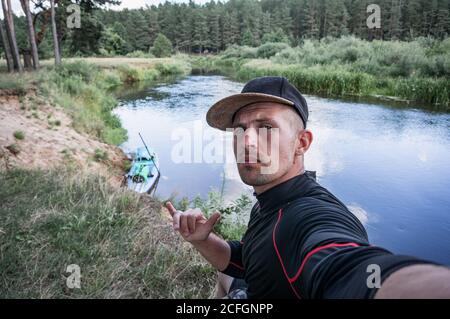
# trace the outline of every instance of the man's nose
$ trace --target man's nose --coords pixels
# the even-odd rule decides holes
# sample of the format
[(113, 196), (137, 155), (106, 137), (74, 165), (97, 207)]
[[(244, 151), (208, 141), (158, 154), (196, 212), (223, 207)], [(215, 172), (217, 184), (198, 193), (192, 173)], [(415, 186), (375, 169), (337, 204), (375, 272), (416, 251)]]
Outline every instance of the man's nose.
[(245, 130), (244, 137), (245, 146), (246, 148), (251, 147), (255, 147), (257, 146), (258, 136), (257, 132), (255, 128), (249, 128)]

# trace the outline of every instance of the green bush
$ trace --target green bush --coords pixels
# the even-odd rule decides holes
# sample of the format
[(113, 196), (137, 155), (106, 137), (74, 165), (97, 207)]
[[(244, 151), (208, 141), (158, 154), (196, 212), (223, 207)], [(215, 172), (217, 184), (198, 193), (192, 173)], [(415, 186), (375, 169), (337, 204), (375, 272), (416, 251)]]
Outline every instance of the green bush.
[(349, 36), (337, 39), (305, 40), (302, 45), (296, 48), (286, 48), (274, 56), (272, 60), (277, 63), (284, 64), (302, 64), (308, 66), (312, 66), (316, 64), (331, 65), (346, 65), (350, 71), (360, 71), (376, 76), (406, 77), (415, 75), (444, 77), (450, 75), (450, 50), (446, 51), (448, 40), (439, 41), (422, 38), (412, 42), (384, 41), (377, 40), (370, 42)]
[(104, 161), (108, 159), (108, 153), (103, 150), (96, 148), (94, 154), (94, 160), (98, 162), (100, 162)]
[(257, 48), (257, 57), (260, 58), (269, 58), (273, 56), (277, 53), (287, 48), (289, 48), (289, 45), (285, 43), (277, 43), (269, 42), (262, 45)]
[(169, 57), (172, 53), (172, 44), (170, 40), (163, 34), (159, 33), (155, 39), (153, 45), (153, 46), (150, 50), (151, 53), (155, 56), (159, 58), (164, 57)]
[(283, 43), (289, 43), (289, 38), (281, 28), (277, 28), (277, 29), (269, 33), (265, 33), (262, 38), (262, 43), (272, 42)]
[(64, 63), (59, 66), (55, 68), (57, 74), (62, 78), (69, 78), (73, 76), (81, 78), (85, 82), (89, 83), (96, 78), (99, 71), (99, 67), (94, 64), (90, 64), (82, 60), (78, 60), (73, 62), (68, 63)]
[[(450, 38), (442, 41), (429, 38), (420, 38), (410, 42), (374, 40), (370, 42), (359, 39), (353, 36), (346, 36), (339, 38), (328, 37), (320, 40), (303, 40), (300, 45), (294, 48), (278, 43), (267, 43), (257, 48), (250, 48), (257, 51), (257, 56), (264, 59), (256, 60), (254, 56), (249, 60), (243, 58), (243, 52), (247, 47), (232, 46), (223, 52), (219, 58), (208, 61), (201, 61), (204, 66), (236, 76), (240, 80), (246, 81), (256, 76), (273, 75), (283, 75), (287, 77), (306, 93), (329, 95), (390, 95), (412, 100), (435, 104), (449, 104), (448, 90), (450, 73)], [(231, 63), (226, 68), (221, 61), (235, 58), (239, 63)], [(419, 82), (426, 86), (419, 87)]]
[(222, 54), (221, 52), (221, 57), (226, 58), (246, 58), (248, 59), (257, 57), (257, 48), (246, 46), (230, 45)]
[(21, 140), (25, 139), (25, 135), (23, 131), (15, 131), (13, 134), (13, 135), (17, 140)]
[(132, 84), (140, 81), (139, 73), (137, 69), (124, 64), (118, 66), (118, 70), (120, 74), (122, 84), (123, 83), (128, 84)]
[(177, 63), (169, 62), (167, 63), (157, 63), (155, 64), (155, 68), (159, 73), (162, 76), (181, 75), (186, 74), (187, 70), (188, 72), (187, 66), (182, 63)]

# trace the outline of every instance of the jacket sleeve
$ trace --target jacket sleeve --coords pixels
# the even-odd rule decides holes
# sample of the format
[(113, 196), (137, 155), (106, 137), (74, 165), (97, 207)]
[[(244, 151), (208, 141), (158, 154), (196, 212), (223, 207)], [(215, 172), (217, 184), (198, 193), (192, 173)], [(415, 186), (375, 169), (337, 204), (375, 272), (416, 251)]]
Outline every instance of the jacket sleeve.
[(243, 266), (242, 259), (242, 245), (243, 245), (242, 241), (227, 241), (230, 247), (231, 251), (231, 255), (229, 263), (226, 269), (222, 272), (225, 274), (235, 278), (243, 278), (245, 274), (245, 270)]
[(293, 206), (286, 209), (284, 217), (280, 215), (280, 223), (276, 233), (276, 243), (279, 250), (279, 261), (285, 271), (285, 278), (291, 287), (295, 297), (304, 299), (317, 298), (373, 298), (377, 290), (385, 279), (396, 270), (409, 265), (428, 262), (408, 256), (395, 255), (384, 249), (370, 245), (364, 228), (357, 218), (344, 207), (337, 205), (323, 205), (319, 202), (313, 201), (302, 207)]

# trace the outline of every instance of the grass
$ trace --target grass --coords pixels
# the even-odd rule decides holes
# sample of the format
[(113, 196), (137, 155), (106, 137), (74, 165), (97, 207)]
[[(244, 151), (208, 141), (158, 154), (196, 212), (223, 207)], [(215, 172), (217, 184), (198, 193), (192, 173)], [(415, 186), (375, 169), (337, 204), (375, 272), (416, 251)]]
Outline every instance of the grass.
[[(133, 58), (103, 58), (65, 59), (61, 66), (55, 67), (46, 61), (42, 62), (43, 68), (38, 72), (27, 72), (21, 75), (17, 74), (3, 74), (0, 78), (0, 90), (6, 90), (12, 94), (18, 94), (23, 101), (23, 96), (31, 89), (37, 89), (37, 98), (48, 101), (52, 104), (63, 107), (73, 120), (73, 125), (76, 130), (87, 134), (109, 144), (118, 145), (127, 140), (127, 132), (122, 127), (120, 121), (111, 111), (119, 104), (110, 91), (124, 85), (154, 81), (169, 76), (175, 76), (189, 74), (191, 70), (189, 65), (181, 54), (172, 58), (161, 59)], [(38, 118), (36, 102), (30, 101), (32, 111), (31, 116)], [(61, 122), (54, 122), (51, 126), (56, 125)]]
[(0, 77), (0, 90), (5, 90), (17, 95), (22, 96), (25, 94), (32, 84), (33, 80), (33, 76), (29, 74), (16, 74), (2, 73)]
[(426, 38), (419, 38), (412, 42), (389, 41), (366, 41), (351, 37), (343, 37), (338, 39), (328, 38), (320, 40), (304, 40), (300, 46), (293, 48), (283, 43), (267, 43), (256, 48), (232, 46), (217, 56), (194, 56), (190, 59), (195, 73), (216, 73), (228, 75), (242, 81), (246, 81), (258, 76), (275, 75), (285, 76), (304, 93), (340, 97), (346, 96), (391, 97), (438, 106), (439, 110), (449, 111), (450, 102), (450, 37), (442, 41)]
[(15, 131), (13, 134), (13, 135), (15, 138), (15, 139), (19, 140), (23, 140), (25, 139), (25, 135), (23, 131)]
[(119, 118), (112, 113), (118, 102), (115, 98), (110, 91), (122, 85), (133, 84), (137, 82), (154, 81), (167, 75), (184, 74), (190, 71), (183, 62), (177, 59), (160, 59), (144, 68), (138, 68), (133, 63), (127, 64), (123, 63), (124, 58), (115, 64), (111, 61), (109, 67), (104, 60), (101, 65), (85, 62), (90, 59), (84, 60), (71, 60), (56, 68), (50, 68), (39, 73), (39, 87), (41, 95), (48, 96), (58, 105), (63, 107), (72, 117), (74, 128), (95, 137), (108, 144), (118, 145), (127, 140), (127, 131), (122, 128)]
[(98, 162), (106, 161), (108, 159), (108, 155), (105, 151), (100, 149), (96, 149), (94, 153), (94, 160)]
[[(179, 236), (173, 234), (170, 224), (162, 217), (159, 204), (127, 191), (111, 189), (103, 178), (69, 171), (63, 168), (53, 171), (29, 170), (16, 169), (0, 172), (0, 296), (4, 298), (210, 298), (214, 284), (214, 271), (190, 246), (182, 242)], [(81, 289), (69, 289), (65, 283), (70, 273), (66, 272), (67, 265), (77, 264), (81, 271)]]

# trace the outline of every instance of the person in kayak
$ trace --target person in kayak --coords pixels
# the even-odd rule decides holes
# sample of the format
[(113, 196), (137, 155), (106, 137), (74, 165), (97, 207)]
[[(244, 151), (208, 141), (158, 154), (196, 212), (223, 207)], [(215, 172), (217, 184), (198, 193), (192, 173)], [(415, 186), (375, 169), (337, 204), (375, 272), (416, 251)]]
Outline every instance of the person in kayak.
[[(253, 187), (257, 201), (251, 211), (248, 227), (242, 239), (226, 241), (213, 233), (213, 228), (220, 217), (220, 213), (215, 213), (207, 219), (199, 209), (177, 211), (170, 202), (165, 203), (173, 219), (173, 228), (180, 233), (185, 240), (191, 243), (218, 272), (217, 297), (242, 298), (450, 298), (450, 268), (413, 257), (394, 254), (380, 247), (370, 245), (366, 231), (361, 223), (338, 198), (316, 182), (314, 173), (305, 171), (304, 157), (313, 140), (312, 132), (307, 130), (308, 110), (307, 102), (298, 90), (283, 77), (260, 77), (247, 83), (241, 93), (224, 98), (213, 105), (207, 113), (207, 121), (210, 126), (222, 130), (232, 129), (234, 133), (234, 151), (240, 176), (243, 182)], [(243, 145), (239, 146), (237, 139), (240, 131), (243, 135)], [(276, 169), (270, 172), (266, 168), (276, 162)], [(261, 129), (267, 133), (261, 135)]]

